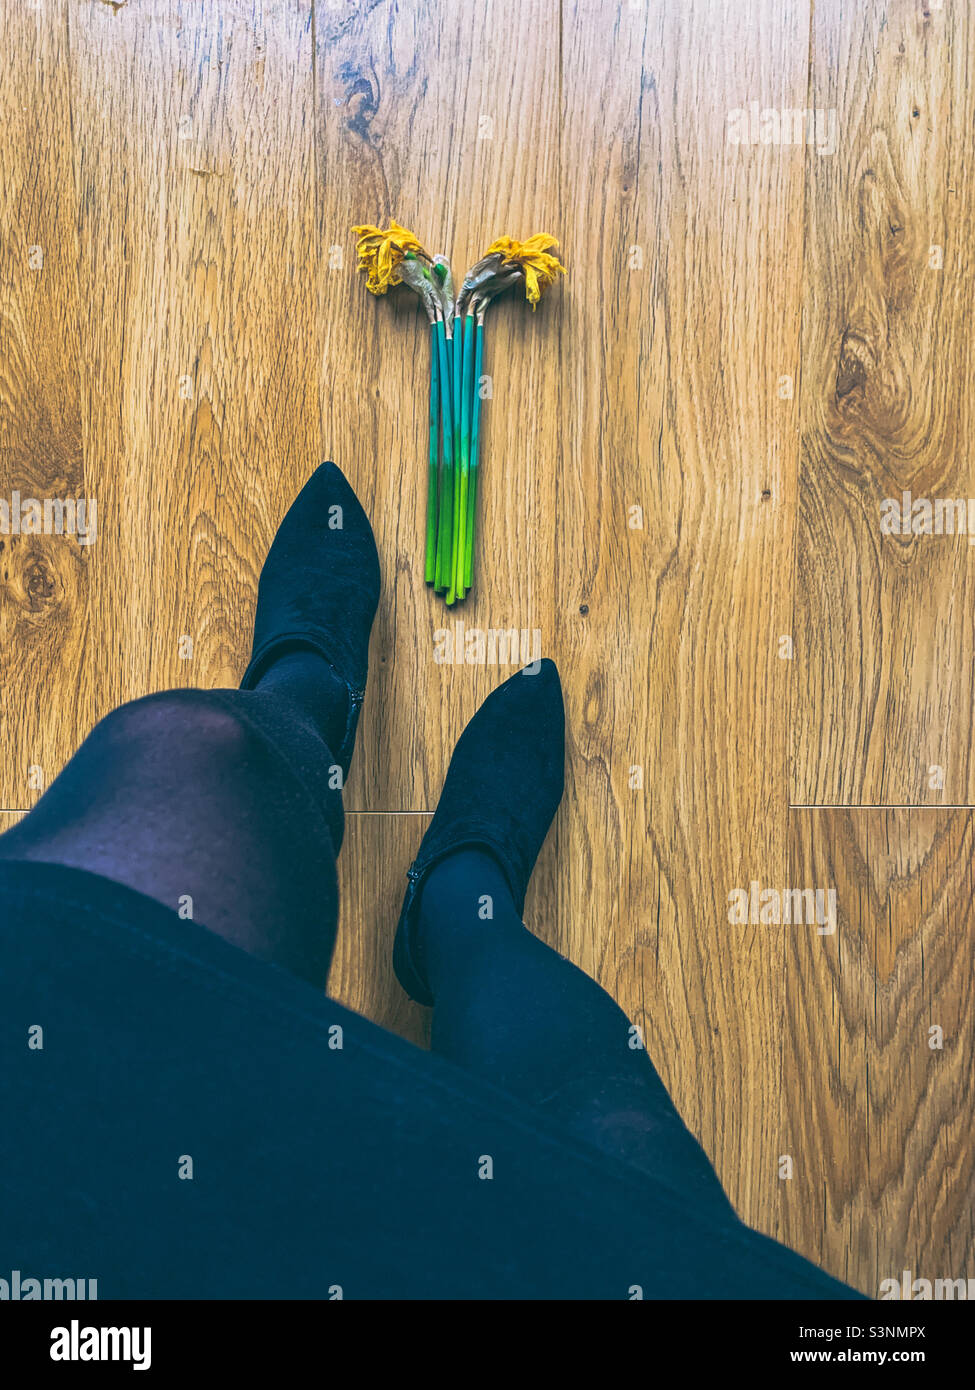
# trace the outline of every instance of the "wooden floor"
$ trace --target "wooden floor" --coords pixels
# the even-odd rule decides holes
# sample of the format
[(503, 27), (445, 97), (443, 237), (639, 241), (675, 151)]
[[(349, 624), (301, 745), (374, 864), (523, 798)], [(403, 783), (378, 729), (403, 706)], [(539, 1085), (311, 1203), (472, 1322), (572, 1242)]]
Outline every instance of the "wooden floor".
[[(975, 16), (957, 0), (423, 0), (185, 3), (169, 0), (3, 0), (0, 187), (0, 495), (97, 498), (98, 540), (85, 549), (59, 536), (0, 537), (0, 794), (7, 824), (32, 803), (95, 720), (121, 701), (161, 687), (235, 684), (245, 660), (260, 563), (286, 506), (320, 458), (342, 464), (375, 522), (384, 575), (370, 686), (351, 782), (334, 993), (377, 1020), (421, 1041), (426, 1021), (395, 986), (387, 955), (407, 867), (435, 803), (453, 742), (480, 700), (511, 668), (438, 664), (434, 631), (456, 620), (423, 585), (426, 329), (409, 294), (371, 299), (354, 273), (350, 224), (397, 217), (463, 271), (495, 236), (559, 235), (571, 275), (534, 313), (511, 300), (489, 322), (479, 581), (460, 614), (467, 627), (534, 629), (564, 675), (569, 732), (566, 798), (536, 875), (526, 920), (610, 990), (643, 1030), (652, 1056), (743, 1217), (873, 1294), (882, 1278), (975, 1276), (973, 1109), (975, 554), (966, 537), (881, 534), (882, 500), (975, 495), (972, 320), (975, 297)], [(835, 889), (837, 930), (729, 922), (729, 894), (751, 886)], [(783, 143), (768, 111), (819, 110), (812, 143)]]

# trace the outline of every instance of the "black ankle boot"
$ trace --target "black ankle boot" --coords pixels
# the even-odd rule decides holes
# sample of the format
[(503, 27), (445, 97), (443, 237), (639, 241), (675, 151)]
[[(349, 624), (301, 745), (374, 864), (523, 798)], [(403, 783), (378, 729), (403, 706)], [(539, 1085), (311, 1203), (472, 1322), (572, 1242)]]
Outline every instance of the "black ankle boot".
[(420, 894), (425, 878), (435, 864), (460, 847), (477, 847), (489, 852), (502, 868), (520, 916), (532, 870), (562, 795), (564, 783), (564, 710), (558, 670), (551, 660), (543, 660), (537, 673), (519, 672), (489, 695), (463, 732), (454, 750), (437, 809), (408, 875), (409, 882), (394, 942), (393, 965), (398, 981), (414, 1000), (429, 1007), (433, 1002), (413, 938)]
[(348, 770), (367, 676), (369, 635), (378, 604), (380, 579), (378, 555), (370, 523), (349, 483), (335, 463), (325, 462), (315, 471), (286, 514), (274, 538), (260, 576), (252, 655), (240, 687), (252, 690), (270, 665), (287, 651), (309, 647), (322, 656), (349, 691), (349, 709), (341, 745), (333, 751), (345, 774)]

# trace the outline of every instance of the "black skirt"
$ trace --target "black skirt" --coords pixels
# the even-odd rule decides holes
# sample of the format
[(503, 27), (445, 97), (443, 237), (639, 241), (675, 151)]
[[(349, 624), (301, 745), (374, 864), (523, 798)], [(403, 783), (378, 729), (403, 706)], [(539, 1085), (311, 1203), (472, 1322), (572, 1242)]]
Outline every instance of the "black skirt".
[(282, 971), (260, 962), (154, 901), (109, 880), (60, 866), (0, 862), (0, 1121), (3, 1251), (20, 1278), (96, 1279), (98, 1298), (298, 1298), (849, 1299), (862, 1297), (793, 1253), (735, 1221), (711, 1224), (665, 1185), (560, 1131), (505, 1093), (386, 1032)]

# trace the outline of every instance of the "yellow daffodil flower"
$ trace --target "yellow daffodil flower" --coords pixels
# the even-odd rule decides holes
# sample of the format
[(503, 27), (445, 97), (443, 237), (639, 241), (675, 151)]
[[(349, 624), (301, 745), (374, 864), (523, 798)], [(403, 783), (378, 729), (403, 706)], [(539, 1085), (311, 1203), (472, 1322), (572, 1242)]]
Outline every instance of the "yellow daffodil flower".
[(384, 295), (389, 288), (402, 282), (399, 268), (408, 251), (428, 262), (430, 258), (415, 235), (391, 219), (388, 230), (369, 225), (354, 226), (351, 231), (357, 238), (358, 269), (367, 271), (367, 289), (376, 296)]
[(495, 254), (501, 254), (503, 264), (512, 264), (517, 266), (525, 278), (526, 298), (535, 309), (541, 296), (555, 281), (559, 273), (567, 273), (557, 256), (550, 254), (558, 245), (557, 239), (546, 234), (535, 234), (522, 243), (506, 236), (500, 237), (488, 248), (485, 257)]

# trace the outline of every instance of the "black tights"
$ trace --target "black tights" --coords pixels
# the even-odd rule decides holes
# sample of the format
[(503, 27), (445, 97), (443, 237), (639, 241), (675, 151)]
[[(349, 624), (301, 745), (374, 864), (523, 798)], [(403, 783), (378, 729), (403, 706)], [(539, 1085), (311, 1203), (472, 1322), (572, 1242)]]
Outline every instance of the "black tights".
[[(341, 772), (333, 755), (346, 720), (345, 691), (319, 656), (299, 651), (275, 663), (254, 691), (176, 691), (150, 696), (120, 708), (100, 722), (28, 816), (0, 838), (0, 858), (37, 860), (77, 867), (115, 879), (173, 908), (253, 954), (324, 988), (334, 943), (338, 906), (335, 860), (342, 837)], [(434, 1003), (432, 1047), (443, 1056), (542, 1110), (574, 1134), (652, 1172), (719, 1216), (734, 1216), (709, 1162), (681, 1120), (627, 1017), (595, 981), (536, 938), (521, 922), (503, 876), (489, 855), (463, 849), (436, 866), (423, 886), (418, 929)]]

